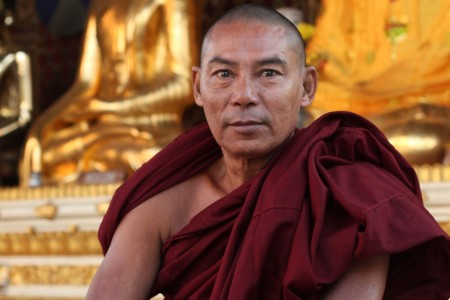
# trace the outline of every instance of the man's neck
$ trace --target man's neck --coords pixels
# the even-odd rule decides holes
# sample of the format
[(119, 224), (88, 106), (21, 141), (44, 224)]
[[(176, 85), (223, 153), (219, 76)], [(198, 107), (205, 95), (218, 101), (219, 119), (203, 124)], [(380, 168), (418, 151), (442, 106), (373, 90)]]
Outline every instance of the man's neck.
[(218, 161), (213, 167), (210, 173), (219, 188), (223, 190), (226, 194), (234, 190), (240, 186), (244, 183), (258, 175), (264, 167), (270, 158), (260, 159), (255, 159), (251, 160), (235, 158), (224, 154), (223, 158)]

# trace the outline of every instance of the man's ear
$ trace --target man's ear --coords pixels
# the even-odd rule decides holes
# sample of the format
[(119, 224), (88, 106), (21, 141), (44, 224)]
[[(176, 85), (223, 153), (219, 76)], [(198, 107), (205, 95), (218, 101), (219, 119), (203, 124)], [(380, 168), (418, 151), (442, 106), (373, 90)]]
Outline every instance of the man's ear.
[(316, 93), (317, 87), (318, 76), (317, 71), (314, 66), (308, 66), (304, 68), (303, 79), (303, 93), (301, 105), (303, 107), (310, 105), (313, 101)]
[(192, 74), (193, 86), (193, 90), (195, 102), (198, 106), (202, 107), (203, 106), (203, 102), (201, 97), (200, 86), (201, 69), (198, 67), (194, 66), (193, 68), (192, 66)]

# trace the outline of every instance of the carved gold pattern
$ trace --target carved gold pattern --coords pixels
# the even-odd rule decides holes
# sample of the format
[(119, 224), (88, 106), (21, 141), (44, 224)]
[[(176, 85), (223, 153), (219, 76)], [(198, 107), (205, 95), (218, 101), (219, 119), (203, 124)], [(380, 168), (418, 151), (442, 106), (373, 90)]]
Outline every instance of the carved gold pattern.
[(101, 255), (101, 248), (98, 240), (96, 231), (74, 231), (70, 232), (45, 232), (37, 233), (33, 232), (27, 233), (12, 233), (0, 234), (0, 255)]
[(79, 266), (65, 265), (21, 265), (19, 266), (11, 266), (8, 271), (9, 275), (9, 285), (31, 285), (35, 284), (42, 285), (88, 285), (91, 281), (98, 267), (97, 265), (83, 265)]
[(90, 197), (111, 196), (117, 188), (120, 183), (114, 183), (110, 184), (101, 184), (79, 185), (46, 186), (33, 188), (25, 188), (9, 187), (0, 189), (0, 201), (5, 200), (11, 201), (22, 200), (48, 199), (63, 198)]
[(57, 206), (56, 206), (53, 204), (49, 203), (38, 207), (35, 209), (35, 213), (37, 217), (49, 219), (54, 219), (56, 215), (57, 211)]

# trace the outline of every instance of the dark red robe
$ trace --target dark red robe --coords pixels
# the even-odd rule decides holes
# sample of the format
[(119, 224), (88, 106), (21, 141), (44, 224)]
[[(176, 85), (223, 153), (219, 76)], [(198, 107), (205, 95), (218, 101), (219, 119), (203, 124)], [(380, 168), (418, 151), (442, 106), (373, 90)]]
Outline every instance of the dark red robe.
[[(391, 254), (385, 299), (448, 299), (450, 295), (450, 239), (423, 206), (419, 184), (414, 171), (406, 161), (388, 142), (382, 133), (365, 119), (350, 113), (331, 113), (320, 118), (306, 129), (296, 130), (294, 137), (287, 141), (259, 175), (203, 210), (186, 226), (166, 242), (162, 250), (162, 264), (151, 294), (162, 293), (169, 299), (318, 299), (322, 287), (334, 282), (348, 269), (353, 260), (380, 254)], [(202, 171), (221, 156), (221, 150), (214, 140), (208, 127), (204, 125), (183, 134), (146, 164), (118, 189), (100, 227), (99, 236), (105, 254), (120, 221), (129, 211), (158, 193)]]

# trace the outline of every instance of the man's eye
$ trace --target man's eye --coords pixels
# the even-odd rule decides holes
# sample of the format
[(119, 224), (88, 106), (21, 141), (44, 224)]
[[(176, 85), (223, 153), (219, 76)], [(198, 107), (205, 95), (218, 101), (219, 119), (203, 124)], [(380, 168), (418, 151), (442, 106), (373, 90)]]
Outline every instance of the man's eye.
[(216, 74), (219, 77), (224, 78), (231, 77), (231, 72), (230, 72), (226, 70), (219, 70), (221, 71), (217, 71)]
[(272, 77), (276, 75), (277, 73), (276, 71), (272, 70), (264, 70), (263, 72), (262, 70), (262, 75), (268, 77)]

